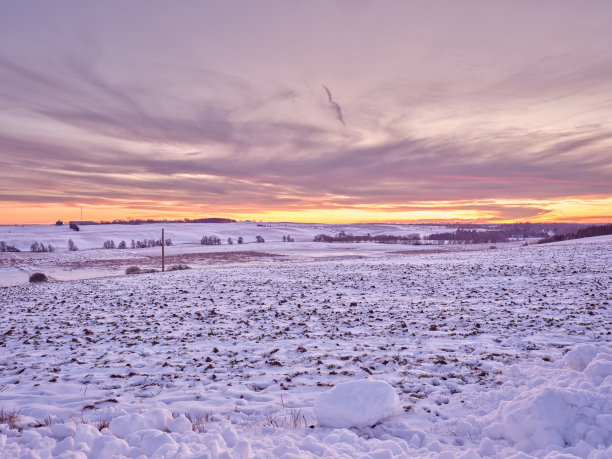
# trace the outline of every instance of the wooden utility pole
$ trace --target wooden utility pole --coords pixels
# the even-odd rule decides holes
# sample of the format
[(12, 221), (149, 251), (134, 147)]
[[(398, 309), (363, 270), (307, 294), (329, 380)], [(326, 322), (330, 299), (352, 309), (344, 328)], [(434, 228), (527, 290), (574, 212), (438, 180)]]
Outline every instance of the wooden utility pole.
[(165, 246), (164, 229), (162, 228), (161, 244), (162, 252), (162, 272), (166, 271), (165, 270)]

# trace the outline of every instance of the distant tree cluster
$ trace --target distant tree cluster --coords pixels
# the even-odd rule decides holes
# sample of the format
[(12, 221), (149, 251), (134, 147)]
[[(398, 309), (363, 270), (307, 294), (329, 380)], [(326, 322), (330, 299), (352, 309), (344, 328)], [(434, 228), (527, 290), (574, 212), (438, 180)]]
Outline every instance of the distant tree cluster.
[(114, 249), (116, 248), (115, 243), (113, 240), (108, 240), (104, 242), (103, 247), (105, 249)]
[(54, 248), (51, 244), (45, 245), (44, 243), (34, 242), (33, 242), (30, 247), (30, 251), (33, 252), (54, 252)]
[(61, 226), (63, 225), (63, 221), (59, 220), (57, 221), (56, 221), (55, 225), (57, 226)]
[[(141, 240), (131, 240), (131, 248), (134, 249), (147, 248), (154, 247), (162, 245), (162, 240), (148, 239)], [(117, 244), (112, 240), (108, 240), (103, 243), (103, 249), (127, 249), (127, 245), (126, 241), (122, 240)], [(172, 245), (172, 241), (170, 238), (166, 238), (164, 243), (167, 247)]]
[(546, 243), (591, 237), (606, 235), (612, 234), (612, 224), (605, 225), (596, 225), (583, 228), (574, 233), (565, 234), (561, 234), (552, 236), (539, 240), (538, 243)]
[(221, 240), (219, 237), (215, 236), (203, 236), (200, 241), (201, 246), (202, 245), (221, 245)]
[(6, 244), (5, 241), (0, 241), (0, 252), (20, 252), (20, 250), (13, 246)]
[[(200, 241), (200, 245), (221, 245), (222, 243), (221, 239), (216, 236), (203, 236)], [(227, 245), (234, 245), (234, 238), (228, 236), (227, 241)], [(240, 236), (235, 240), (239, 244), (243, 244), (244, 240), (242, 236)], [(256, 236), (256, 242), (265, 242), (264, 238), (261, 236)]]
[(80, 230), (79, 226), (75, 223), (70, 223), (69, 227), (71, 228), (69, 229), (76, 231), (80, 231)]
[(357, 235), (347, 234), (343, 231), (334, 236), (323, 234), (319, 234), (314, 237), (314, 242), (340, 242), (349, 243), (372, 242), (395, 244), (401, 243), (404, 244), (421, 244), (421, 239), (419, 234), (399, 235), (380, 235), (372, 236), (371, 234), (363, 235)]
[(436, 241), (440, 244), (444, 242), (448, 242), (454, 244), (466, 244), (489, 243), (501, 243), (509, 241), (509, 234), (503, 231), (481, 231), (473, 230), (459, 229), (454, 232), (432, 234), (423, 238), (430, 241)]
[[(142, 241), (138, 240), (131, 240), (131, 249), (149, 248), (158, 246), (162, 246), (162, 239), (143, 239)], [(164, 246), (172, 246), (172, 241), (169, 237), (164, 240)]]
[(294, 239), (289, 235), (285, 236), (283, 236), (283, 242), (294, 242)]

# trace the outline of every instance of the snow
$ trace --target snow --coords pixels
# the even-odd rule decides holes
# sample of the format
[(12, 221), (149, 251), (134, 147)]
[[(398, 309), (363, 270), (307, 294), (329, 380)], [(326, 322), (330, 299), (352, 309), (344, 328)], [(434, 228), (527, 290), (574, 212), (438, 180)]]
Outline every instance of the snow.
[(577, 346), (566, 354), (564, 359), (566, 364), (568, 367), (577, 371), (584, 371), (584, 370), (597, 354), (598, 347), (590, 344), (582, 344)]
[[(428, 246), (394, 245), (369, 243), (360, 245), (341, 243), (312, 243), (314, 236), (321, 233), (335, 235), (342, 231), (358, 235), (371, 235), (390, 234), (399, 235), (416, 234), (426, 235), (448, 230), (442, 226), (375, 224), (362, 225), (329, 225), (317, 224), (241, 222), (237, 223), (160, 223), (136, 225), (118, 224), (82, 225), (77, 233), (67, 226), (41, 225), (0, 226), (0, 240), (23, 251), (18, 253), (0, 253), (0, 287), (27, 283), (31, 274), (42, 271), (54, 280), (74, 280), (123, 275), (126, 268), (132, 265), (161, 270), (161, 248), (130, 249), (132, 240), (161, 239), (161, 230), (165, 228), (165, 239), (172, 239), (172, 245), (165, 248), (168, 267), (172, 264), (187, 264), (192, 267), (205, 267), (211, 264), (243, 262), (249, 262), (264, 257), (272, 261), (282, 257), (306, 259), (333, 258), (343, 259), (362, 256), (374, 256), (397, 250), (427, 250)], [(33, 242), (51, 245), (56, 249), (54, 253), (33, 253), (29, 251)], [(222, 246), (203, 246), (199, 244), (202, 236), (218, 236), (222, 242)], [(117, 246), (122, 241), (126, 241), (128, 249), (101, 249), (106, 240), (113, 240)], [(71, 238), (80, 250), (68, 253), (68, 242)], [(282, 243), (283, 236), (291, 236), (295, 243)], [(260, 234), (266, 243), (256, 243), (255, 239)], [(238, 237), (243, 237), (244, 244), (237, 244)], [(232, 245), (226, 243), (230, 237), (235, 241)]]
[[(281, 256), (208, 264), (185, 271), (19, 285), (0, 288), (0, 458), (41, 457), (203, 457), (476, 458), (483, 457), (612, 458), (612, 344), (610, 326), (612, 237), (535, 246), (499, 245), (497, 251), (468, 246), (449, 252), (396, 253), (398, 247), (368, 244), (325, 246), (330, 256), (310, 256), (323, 250), (315, 243), (305, 241), (286, 244), (266, 241), (264, 250)], [(3, 267), (7, 272), (32, 269), (44, 263), (85, 263), (114, 251), (93, 250), (37, 255)], [(182, 253), (227, 253), (228, 247), (206, 248), (181, 247)]]
[(322, 427), (345, 428), (362, 428), (376, 424), (387, 418), (399, 413), (401, 409), (399, 405), (399, 400), (394, 388), (385, 381), (363, 380), (341, 383), (337, 384), (332, 390), (319, 395), (314, 404), (314, 414), (317, 422)]

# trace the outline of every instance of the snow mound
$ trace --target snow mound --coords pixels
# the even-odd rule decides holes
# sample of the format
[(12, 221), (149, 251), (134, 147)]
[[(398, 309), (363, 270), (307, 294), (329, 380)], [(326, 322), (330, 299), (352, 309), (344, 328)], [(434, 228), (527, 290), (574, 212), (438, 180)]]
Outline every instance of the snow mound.
[(112, 420), (109, 425), (110, 431), (116, 436), (120, 438), (125, 438), (132, 433), (148, 429), (152, 429), (165, 430), (173, 420), (172, 414), (167, 410), (157, 408), (146, 411), (144, 414), (134, 413), (118, 417)]
[(484, 429), (484, 434), (492, 438), (504, 438), (512, 441), (517, 449), (529, 453), (540, 452), (554, 448), (585, 448), (589, 450), (609, 447), (612, 436), (612, 355), (604, 349), (589, 345), (581, 345), (576, 347), (566, 355), (565, 362), (568, 367), (578, 372), (566, 373), (565, 377), (529, 388), (511, 400), (502, 402), (495, 413), (496, 422)]
[(593, 345), (589, 344), (583, 344), (577, 346), (566, 354), (564, 359), (567, 366), (572, 369), (578, 371), (582, 372), (597, 354), (597, 347)]
[(315, 417), (320, 426), (336, 428), (348, 428), (352, 427), (361, 428), (373, 425), (384, 419), (400, 412), (399, 399), (393, 387), (384, 381), (363, 380), (337, 384), (333, 389), (320, 395), (316, 400), (314, 406)]

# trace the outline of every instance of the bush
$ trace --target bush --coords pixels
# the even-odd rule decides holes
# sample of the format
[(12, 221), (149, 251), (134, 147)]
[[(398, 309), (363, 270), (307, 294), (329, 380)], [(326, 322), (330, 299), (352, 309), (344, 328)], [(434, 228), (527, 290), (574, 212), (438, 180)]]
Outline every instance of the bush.
[(239, 238), (238, 236), (237, 242), (238, 244), (242, 244), (243, 242), (243, 238), (241, 235)]
[(12, 246), (8, 245), (3, 241), (0, 241), (0, 252), (20, 252), (20, 250)]
[(105, 249), (115, 249), (115, 244), (113, 240), (108, 240), (104, 242), (103, 247)]
[(178, 265), (173, 265), (168, 268), (167, 271), (173, 271), (182, 270), (186, 270), (191, 269), (188, 265), (180, 264), (176, 264)]
[(38, 282), (47, 282), (48, 280), (47, 276), (43, 273), (38, 272), (33, 274), (29, 277), (29, 282), (33, 282), (31, 283)]
[(153, 269), (142, 269), (137, 266), (131, 266), (127, 268), (126, 269), (126, 274), (139, 274), (154, 273), (158, 272), (157, 270)]
[(233, 243), (233, 239), (230, 237), (228, 237), (227, 242), (228, 245), (232, 245)]
[(257, 235), (256, 238), (256, 242), (259, 243), (264, 243), (265, 241), (263, 237), (259, 235)]
[(125, 241), (123, 240), (119, 243), (118, 248), (119, 249), (126, 249), (127, 245)]
[(68, 244), (68, 250), (71, 251), (78, 251), (78, 247), (76, 245), (72, 240), (73, 239), (69, 239)]

